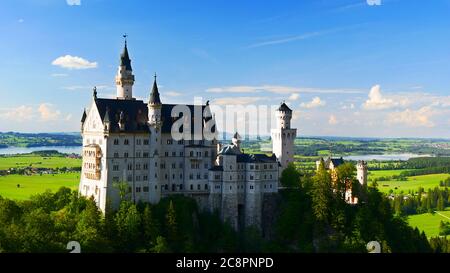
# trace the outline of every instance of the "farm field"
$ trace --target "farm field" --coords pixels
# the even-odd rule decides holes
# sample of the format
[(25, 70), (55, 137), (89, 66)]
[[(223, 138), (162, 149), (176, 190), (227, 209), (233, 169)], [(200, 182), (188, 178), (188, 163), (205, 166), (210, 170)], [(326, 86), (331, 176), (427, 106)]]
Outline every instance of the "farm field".
[(392, 189), (394, 194), (398, 194), (402, 192), (406, 194), (410, 191), (417, 191), (419, 187), (423, 187), (427, 191), (428, 189), (432, 189), (439, 186), (439, 182), (446, 179), (450, 177), (450, 174), (429, 174), (431, 175), (412, 176), (407, 178), (407, 181), (398, 181), (394, 180), (388, 181), (378, 181), (378, 187), (381, 192), (388, 193)]
[(30, 166), (37, 168), (52, 168), (52, 169), (65, 167), (70, 168), (77, 167), (81, 167), (81, 159), (77, 159), (60, 156), (56, 156), (46, 157), (34, 155), (22, 155), (20, 156), (16, 156), (0, 157), (0, 170), (6, 170), (12, 168), (21, 168)]
[(433, 214), (429, 213), (408, 216), (408, 220), (409, 224), (413, 227), (417, 227), (420, 231), (424, 231), (427, 237), (434, 237), (439, 236), (439, 226), (441, 221), (446, 221), (450, 222), (450, 210), (444, 211), (439, 211)]
[(381, 177), (391, 177), (395, 175), (400, 175), (400, 173), (404, 171), (409, 171), (406, 169), (397, 169), (395, 170), (377, 170), (369, 171), (368, 174), (368, 179), (370, 180), (377, 179)]
[[(29, 199), (31, 195), (45, 192), (47, 190), (56, 191), (62, 187), (67, 187), (76, 190), (78, 186), (80, 173), (76, 172), (70, 172), (70, 173), (35, 175), (28, 176), (26, 175), (16, 175), (0, 176), (0, 196), (11, 199), (20, 200), (24, 200)], [(19, 189), (16, 184), (21, 184)]]

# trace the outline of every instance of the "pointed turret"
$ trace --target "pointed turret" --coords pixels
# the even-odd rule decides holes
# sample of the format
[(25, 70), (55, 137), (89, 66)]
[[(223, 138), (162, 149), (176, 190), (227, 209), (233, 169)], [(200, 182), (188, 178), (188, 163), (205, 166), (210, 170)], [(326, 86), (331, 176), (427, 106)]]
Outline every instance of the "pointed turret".
[(85, 107), (84, 110), (81, 120), (82, 123), (84, 123), (87, 117), (86, 111)]
[(120, 62), (115, 80), (116, 80), (117, 94), (117, 99), (133, 99), (132, 89), (135, 79), (134, 75), (132, 73), (131, 62), (128, 51), (127, 44), (126, 35), (124, 35), (125, 41), (124, 47), (123, 51), (120, 56)]
[(123, 51), (120, 57), (120, 65), (126, 67), (124, 68), (128, 71), (132, 71), (131, 62), (128, 51), (127, 46), (127, 42), (125, 39), (125, 43)]
[(149, 100), (149, 104), (154, 105), (161, 105), (160, 95), (158, 89), (156, 78), (157, 77), (155, 73), (154, 79), (155, 77), (152, 89)]

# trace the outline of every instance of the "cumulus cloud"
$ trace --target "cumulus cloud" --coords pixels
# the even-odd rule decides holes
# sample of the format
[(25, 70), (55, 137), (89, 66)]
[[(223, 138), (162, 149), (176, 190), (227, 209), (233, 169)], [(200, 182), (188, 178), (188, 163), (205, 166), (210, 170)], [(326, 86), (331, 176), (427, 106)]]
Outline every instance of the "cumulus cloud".
[(288, 99), (292, 101), (294, 101), (298, 99), (300, 97), (298, 93), (292, 93), (294, 94), (290, 95)]
[(435, 116), (435, 111), (430, 106), (426, 106), (417, 110), (413, 110), (407, 109), (403, 111), (399, 111), (395, 112), (389, 114), (387, 119), (388, 123), (393, 124), (401, 124), (405, 125), (409, 127), (434, 127), (435, 125), (430, 119), (434, 114)]
[(7, 120), (11, 120), (19, 122), (30, 121), (33, 117), (33, 108), (29, 106), (22, 105), (16, 108), (4, 109), (0, 115), (1, 118)]
[(331, 125), (336, 125), (338, 123), (337, 119), (335, 115), (330, 115), (329, 120), (328, 118), (328, 123)]
[(52, 65), (59, 66), (63, 68), (70, 69), (78, 69), (76, 70), (83, 69), (89, 69), (96, 68), (97, 66), (97, 62), (91, 62), (87, 60), (80, 57), (68, 55), (63, 56), (59, 57), (52, 62)]
[(404, 107), (410, 103), (409, 99), (405, 96), (394, 96), (388, 97), (382, 94), (380, 85), (376, 85), (371, 88), (369, 93), (368, 98), (363, 105), (363, 108), (367, 110), (380, 110), (389, 109), (400, 106)]
[(51, 104), (47, 103), (43, 103), (38, 107), (38, 111), (42, 120), (45, 121), (58, 120), (61, 114), (62, 113), (58, 110), (54, 110), (51, 108), (53, 108)]
[(326, 102), (321, 100), (320, 97), (314, 97), (311, 102), (305, 103), (301, 103), (300, 107), (311, 109), (311, 108), (315, 108), (326, 105)]
[(67, 5), (72, 6), (80, 6), (81, 4), (81, 0), (66, 0)]

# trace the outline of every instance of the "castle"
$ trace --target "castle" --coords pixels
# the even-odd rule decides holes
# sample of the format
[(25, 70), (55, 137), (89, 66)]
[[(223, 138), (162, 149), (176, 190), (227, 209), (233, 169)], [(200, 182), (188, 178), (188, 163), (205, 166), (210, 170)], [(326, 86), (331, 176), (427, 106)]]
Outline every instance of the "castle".
[[(93, 196), (98, 207), (104, 212), (110, 209), (117, 209), (122, 198), (127, 198), (133, 202), (144, 202), (157, 203), (162, 198), (170, 195), (179, 194), (194, 198), (202, 209), (219, 212), (223, 221), (227, 221), (236, 229), (252, 225), (260, 227), (263, 216), (263, 203), (265, 197), (278, 192), (279, 179), (281, 172), (293, 159), (293, 148), (297, 130), (291, 128), (292, 110), (283, 102), (276, 112), (277, 127), (271, 131), (273, 150), (274, 155), (244, 153), (240, 147), (241, 137), (236, 132), (230, 144), (222, 144), (216, 139), (217, 132), (214, 118), (211, 114), (209, 103), (202, 105), (185, 105), (163, 104), (160, 97), (156, 77), (147, 103), (133, 97), (134, 77), (126, 41), (125, 42), (116, 77), (117, 96), (113, 99), (98, 98), (95, 87), (90, 107), (84, 111), (81, 121), (81, 132), (83, 140), (83, 160), (79, 191), (83, 196)], [(173, 128), (181, 128), (183, 138), (175, 137), (179, 132)], [(179, 115), (180, 109), (184, 109), (183, 115)], [(213, 137), (206, 134), (209, 129)]]
[[(330, 172), (331, 178), (333, 184), (340, 183), (345, 183), (345, 201), (349, 204), (358, 204), (359, 199), (355, 196), (353, 196), (352, 190), (352, 186), (347, 179), (344, 181), (338, 181), (337, 168), (345, 163), (344, 158), (334, 158), (330, 157), (323, 161), (325, 169)], [(364, 187), (368, 186), (367, 185), (368, 167), (367, 162), (363, 161), (358, 161), (356, 168), (357, 172), (356, 177), (359, 183)], [(316, 162), (316, 167), (318, 170), (321, 162), (320, 160)]]

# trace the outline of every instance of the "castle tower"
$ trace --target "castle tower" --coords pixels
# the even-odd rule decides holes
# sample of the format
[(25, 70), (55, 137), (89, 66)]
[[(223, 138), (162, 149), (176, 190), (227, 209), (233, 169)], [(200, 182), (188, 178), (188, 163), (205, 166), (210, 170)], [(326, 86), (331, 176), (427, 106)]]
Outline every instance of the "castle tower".
[(294, 141), (296, 137), (297, 129), (291, 129), (292, 110), (283, 102), (277, 110), (276, 113), (277, 125), (277, 129), (272, 129), (271, 135), (272, 141), (272, 150), (281, 165), (281, 171), (286, 168), (289, 163), (293, 162), (294, 150)]
[(359, 161), (357, 164), (357, 178), (361, 185), (366, 186), (367, 186), (368, 168), (367, 162), (363, 161)]
[(133, 85), (135, 80), (134, 76), (132, 73), (131, 61), (129, 57), (127, 46), (126, 35), (124, 35), (125, 39), (125, 43), (123, 51), (120, 57), (120, 63), (117, 74), (115, 79), (116, 83), (117, 93), (117, 99), (133, 99), (132, 90)]
[(161, 179), (160, 162), (161, 164), (160, 156), (162, 153), (162, 142), (161, 129), (162, 125), (161, 112), (162, 105), (160, 97), (156, 80), (156, 73), (154, 77), (155, 78), (149, 100), (147, 105), (148, 109), (148, 122), (150, 133), (150, 154), (151, 162), (149, 170), (150, 202), (155, 203), (159, 202), (161, 197), (162, 187)]
[(232, 144), (238, 148), (239, 150), (240, 148), (241, 140), (241, 136), (236, 132), (233, 137), (232, 140)]

